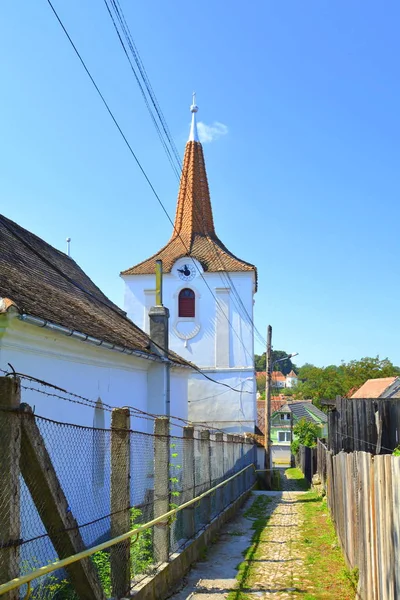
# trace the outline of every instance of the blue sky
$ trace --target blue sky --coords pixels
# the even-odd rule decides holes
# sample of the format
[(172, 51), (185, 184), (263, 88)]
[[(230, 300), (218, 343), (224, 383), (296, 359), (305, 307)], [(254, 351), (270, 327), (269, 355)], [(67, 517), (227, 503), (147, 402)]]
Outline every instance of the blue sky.
[[(191, 91), (196, 89), (200, 120), (210, 127), (216, 122), (225, 125), (225, 134), (204, 146), (217, 234), (233, 253), (259, 266), (259, 286), (255, 308), (255, 324), (264, 336), (267, 324), (272, 323), (274, 348), (300, 352), (297, 363), (312, 362), (320, 366), (378, 353), (400, 365), (399, 284), (399, 117), (400, 95), (398, 26), (400, 11), (398, 2), (310, 0), (306, 2), (239, 1), (227, 2), (135, 2), (120, 0), (136, 43), (178, 149), (182, 155), (189, 130)], [(171, 227), (126, 148), (50, 10), (46, 0), (16, 2), (8, 0), (3, 3), (0, 36), (1, 97), (0, 192), (1, 212), (64, 251), (66, 236), (72, 237), (72, 255), (112, 300), (122, 305), (123, 285), (118, 273), (152, 254), (169, 239)], [(171, 216), (176, 208), (177, 182), (159, 142), (102, 0), (54, 0), (54, 4)]]

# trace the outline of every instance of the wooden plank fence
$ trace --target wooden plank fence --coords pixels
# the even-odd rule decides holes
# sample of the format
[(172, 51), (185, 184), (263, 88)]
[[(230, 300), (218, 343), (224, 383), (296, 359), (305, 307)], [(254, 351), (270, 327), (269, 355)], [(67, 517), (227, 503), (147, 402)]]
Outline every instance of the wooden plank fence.
[(337, 397), (336, 400), (322, 402), (328, 409), (329, 450), (336, 454), (341, 451), (349, 452), (360, 451), (369, 452), (373, 454), (390, 454), (400, 444), (400, 399), (387, 399), (383, 398), (373, 399), (369, 398), (363, 399), (352, 399)]
[(351, 569), (359, 568), (359, 580), (357, 597), (361, 600), (400, 600), (400, 457), (388, 455), (374, 455), (361, 451), (349, 453), (341, 452), (335, 455), (319, 441), (317, 452), (317, 471), (321, 480), (325, 485), (328, 505), (347, 564)]

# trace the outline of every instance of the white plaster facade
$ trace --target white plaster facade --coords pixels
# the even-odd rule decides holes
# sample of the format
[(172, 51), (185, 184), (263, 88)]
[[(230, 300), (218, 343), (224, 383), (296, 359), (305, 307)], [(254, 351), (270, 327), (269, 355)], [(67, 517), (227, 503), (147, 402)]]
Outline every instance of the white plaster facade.
[[(9, 371), (8, 362), (18, 371), (48, 382), (92, 400), (100, 398), (103, 403), (115, 407), (130, 406), (141, 410), (158, 414), (165, 414), (165, 392), (166, 364), (152, 358), (143, 358), (134, 354), (130, 355), (86, 342), (21, 321), (15, 311), (0, 314), (0, 368)], [(35, 414), (59, 421), (94, 427), (95, 412), (92, 408), (50, 397), (28, 390), (22, 390), (22, 401), (35, 405)], [(188, 415), (188, 379), (190, 368), (172, 367), (170, 371), (171, 375), (171, 414), (186, 419)], [(131, 428), (137, 431), (152, 432), (152, 421), (132, 417)], [(106, 411), (104, 415), (104, 425), (107, 429), (110, 425), (110, 413)], [(41, 387), (34, 383), (30, 387)]]
[[(218, 272), (204, 272), (199, 262), (184, 256), (176, 261), (170, 273), (165, 273), (163, 277), (163, 304), (170, 310), (170, 349), (200, 368), (205, 375), (238, 390), (237, 392), (209, 380), (199, 373), (191, 372), (189, 382), (189, 419), (194, 422), (204, 422), (227, 431), (254, 431), (256, 417), (255, 400), (256, 391), (254, 365), (253, 330), (243, 315), (243, 308), (239, 307), (230, 282)], [(145, 331), (149, 330), (148, 310), (155, 303), (154, 275), (123, 275), (125, 286), (124, 308), (132, 321)], [(248, 314), (253, 318), (253, 298), (255, 290), (255, 272), (237, 272), (228, 274)], [(195, 314), (193, 318), (179, 317), (178, 308), (179, 291), (189, 287), (195, 294)], [(188, 263), (195, 275), (189, 282), (180, 278), (178, 269), (182, 269)], [(171, 389), (171, 402), (174, 395)]]
[[(62, 428), (62, 439), (58, 438), (60, 431), (56, 424), (37, 419), (53, 464), (74, 516), (82, 524), (110, 513), (110, 432), (95, 432), (92, 427), (109, 429), (111, 412), (102, 408), (103, 403), (112, 407), (130, 406), (141, 410), (158, 414), (164, 414), (165, 400), (166, 364), (157, 360), (127, 354), (101, 347), (21, 321), (16, 311), (12, 310), (0, 315), (0, 368), (9, 372), (9, 362), (16, 371), (48, 382), (96, 402), (96, 406), (87, 406), (73, 402), (74, 397), (23, 379), (21, 385), (69, 397), (71, 402), (21, 387), (21, 400), (33, 408), (35, 415), (62, 423), (77, 424), (79, 428)], [(132, 434), (131, 439), (132, 473), (131, 486), (131, 504), (139, 504), (144, 501), (146, 491), (152, 489), (154, 480), (148, 477), (153, 469), (154, 456), (151, 436)], [(189, 368), (171, 367), (170, 371), (171, 413), (184, 419), (188, 419), (188, 384)], [(27, 539), (46, 532), (29, 493), (23, 491), (22, 538)], [(106, 517), (94, 527), (82, 528), (81, 533), (86, 544), (92, 544), (108, 534), (111, 520)], [(36, 542), (35, 549), (41, 559), (54, 560), (56, 553), (49, 539), (45, 537)], [(153, 433), (154, 420), (131, 416), (131, 429), (136, 432)], [(21, 560), (31, 560), (31, 546), (22, 546)], [(172, 424), (170, 434), (182, 436), (182, 428)]]
[(286, 378), (286, 386), (287, 388), (291, 388), (296, 386), (298, 382), (298, 377), (295, 377), (287, 375)]

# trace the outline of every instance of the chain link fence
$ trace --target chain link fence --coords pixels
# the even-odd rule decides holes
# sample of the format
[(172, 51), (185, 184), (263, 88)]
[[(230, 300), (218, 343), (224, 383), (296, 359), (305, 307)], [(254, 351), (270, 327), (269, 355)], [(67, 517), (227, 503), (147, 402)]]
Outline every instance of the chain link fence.
[[(170, 436), (168, 419), (154, 419), (154, 430), (152, 434), (129, 429), (129, 414), (118, 408), (128, 427), (118, 427), (112, 420), (111, 430), (56, 422), (34, 414), (22, 405), (21, 409), (12, 410), (0, 406), (0, 425), (5, 433), (0, 448), (0, 470), (3, 480), (0, 491), (0, 585), (15, 577), (25, 575), (58, 559), (62, 559), (136, 528), (197, 497), (255, 462), (255, 446), (242, 437), (195, 429), (190, 426), (182, 427), (182, 436)], [(160, 565), (179, 551), (215, 518), (254, 484), (255, 472), (249, 468), (237, 478), (166, 520), (116, 545), (94, 553), (82, 567), (89, 585), (101, 588), (96, 597), (124, 595), (144, 577), (155, 572)], [(75, 584), (81, 575), (77, 566), (83, 561), (32, 581), (32, 597), (42, 600), (55, 597), (71, 599), (80, 597)], [(25, 592), (24, 587), (15, 593), (14, 599)]]

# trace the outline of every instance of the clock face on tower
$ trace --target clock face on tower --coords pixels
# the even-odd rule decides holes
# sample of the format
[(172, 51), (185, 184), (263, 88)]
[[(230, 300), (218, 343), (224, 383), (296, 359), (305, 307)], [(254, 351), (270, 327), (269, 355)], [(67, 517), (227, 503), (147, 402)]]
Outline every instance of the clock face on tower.
[(184, 281), (190, 281), (195, 277), (196, 273), (196, 268), (194, 264), (184, 264), (182, 267), (177, 269), (178, 274), (180, 278)]

